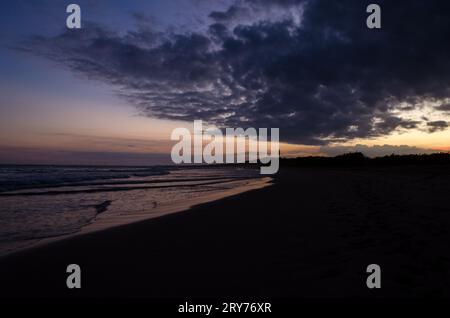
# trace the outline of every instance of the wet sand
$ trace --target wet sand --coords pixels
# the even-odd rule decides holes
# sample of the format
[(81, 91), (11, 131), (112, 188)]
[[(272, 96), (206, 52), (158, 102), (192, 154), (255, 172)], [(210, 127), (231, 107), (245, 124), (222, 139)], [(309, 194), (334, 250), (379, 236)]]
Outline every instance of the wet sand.
[[(93, 220), (79, 230), (69, 234), (32, 239), (22, 240), (13, 242), (5, 241), (0, 242), (0, 257), (51, 243), (72, 238), (76, 236), (103, 230), (114, 227), (159, 217), (165, 215), (188, 210), (193, 206), (221, 199), (230, 196), (265, 187), (270, 186), (272, 178), (268, 177), (260, 177), (262, 178), (224, 179), (219, 182), (214, 182), (214, 187), (207, 189), (208, 185), (204, 188), (197, 190), (198, 195), (193, 195), (186, 198), (173, 198), (172, 200), (160, 201), (151, 201), (151, 206), (140, 210), (135, 207), (130, 207), (132, 211), (126, 211), (119, 213), (109, 213), (108, 208), (112, 202), (111, 200), (104, 201), (103, 203), (93, 206), (97, 213)], [(184, 191), (181, 187), (179, 191)]]
[[(450, 297), (450, 208), (447, 197), (450, 186), (450, 169), (446, 167), (389, 167), (383, 168), (336, 169), (328, 168), (284, 168), (275, 179), (273, 186), (251, 191), (194, 207), (186, 211), (128, 225), (82, 235), (25, 251), (0, 259), (1, 297), (213, 297), (263, 297), (318, 298), (439, 297)], [(66, 286), (66, 266), (73, 263), (80, 264), (82, 271), (82, 289), (69, 291)], [(366, 286), (366, 266), (373, 263), (381, 265), (382, 274), (382, 289), (370, 291)]]

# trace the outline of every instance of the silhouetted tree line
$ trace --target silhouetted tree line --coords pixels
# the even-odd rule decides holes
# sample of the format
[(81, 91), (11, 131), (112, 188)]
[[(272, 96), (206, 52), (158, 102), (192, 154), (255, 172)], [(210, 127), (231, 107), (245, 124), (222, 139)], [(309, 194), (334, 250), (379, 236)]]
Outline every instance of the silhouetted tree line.
[(362, 152), (355, 152), (336, 156), (334, 157), (326, 157), (316, 156), (292, 158), (281, 158), (280, 162), (281, 166), (363, 166), (368, 165), (372, 166), (395, 165), (418, 165), (422, 164), (429, 165), (446, 165), (450, 164), (450, 153), (419, 154), (407, 155), (396, 155), (394, 154), (386, 156), (373, 158), (366, 157)]

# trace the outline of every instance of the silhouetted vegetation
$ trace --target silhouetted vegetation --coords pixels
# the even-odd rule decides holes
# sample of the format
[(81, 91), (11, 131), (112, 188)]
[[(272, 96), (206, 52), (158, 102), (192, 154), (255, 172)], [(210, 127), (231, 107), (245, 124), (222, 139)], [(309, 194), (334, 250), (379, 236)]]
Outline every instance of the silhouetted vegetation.
[(284, 166), (367, 166), (404, 165), (450, 165), (450, 153), (419, 154), (415, 155), (392, 155), (374, 158), (366, 157), (362, 152), (354, 152), (341, 155), (334, 157), (324, 157), (316, 156), (292, 158), (281, 158), (281, 165)]

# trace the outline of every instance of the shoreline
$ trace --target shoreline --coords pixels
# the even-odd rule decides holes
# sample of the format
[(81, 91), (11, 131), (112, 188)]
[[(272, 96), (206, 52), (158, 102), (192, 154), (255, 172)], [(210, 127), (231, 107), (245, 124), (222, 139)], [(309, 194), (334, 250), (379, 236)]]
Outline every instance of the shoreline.
[[(155, 208), (137, 213), (130, 212), (122, 216), (112, 216), (108, 215), (107, 210), (109, 204), (103, 203), (99, 206), (94, 206), (98, 213), (92, 222), (82, 227), (78, 232), (51, 237), (31, 239), (17, 242), (19, 246), (10, 251), (0, 252), (0, 260), (11, 255), (50, 244), (62, 240), (69, 240), (80, 235), (101, 231), (126, 225), (153, 219), (169, 214), (178, 213), (189, 210), (194, 206), (222, 199), (227, 197), (237, 195), (249, 191), (271, 186), (272, 178), (266, 177), (253, 179), (235, 180), (227, 181), (223, 183), (238, 183), (237, 187), (218, 192), (210, 193), (205, 192), (205, 194), (199, 197), (195, 197), (184, 200), (175, 201), (170, 204), (159, 205)], [(104, 210), (98, 212), (99, 208)], [(240, 183), (246, 182), (245, 185)]]

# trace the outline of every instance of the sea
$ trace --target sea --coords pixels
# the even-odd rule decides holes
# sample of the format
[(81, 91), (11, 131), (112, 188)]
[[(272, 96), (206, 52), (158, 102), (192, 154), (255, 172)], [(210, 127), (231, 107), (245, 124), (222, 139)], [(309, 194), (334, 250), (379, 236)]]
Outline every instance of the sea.
[(268, 185), (270, 178), (260, 178), (259, 169), (231, 166), (160, 166), (138, 167), (60, 166), (9, 166), (0, 166), (0, 256), (61, 238), (122, 225), (185, 210), (196, 204), (210, 201)]

